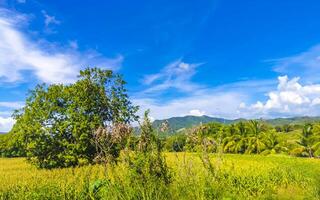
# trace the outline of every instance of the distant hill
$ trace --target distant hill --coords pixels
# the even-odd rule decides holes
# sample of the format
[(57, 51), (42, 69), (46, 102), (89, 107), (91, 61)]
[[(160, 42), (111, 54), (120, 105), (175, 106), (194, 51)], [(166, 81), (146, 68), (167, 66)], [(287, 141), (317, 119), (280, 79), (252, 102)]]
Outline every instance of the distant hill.
[[(159, 128), (164, 121), (168, 121), (171, 130), (175, 132), (181, 129), (188, 128), (199, 125), (202, 123), (216, 122), (221, 123), (230, 124), (235, 123), (241, 121), (246, 121), (246, 119), (236, 119), (232, 120), (228, 119), (212, 117), (208, 116), (186, 116), (182, 117), (173, 117), (168, 119), (160, 120), (156, 120), (152, 123), (155, 128)], [(310, 123), (320, 121), (320, 117), (294, 117), (290, 118), (279, 118), (262, 120), (274, 126), (279, 126), (287, 124), (296, 124), (301, 125), (306, 123)]]
[(221, 123), (228, 123), (226, 124), (232, 123), (235, 121), (221, 118), (218, 118), (206, 116), (186, 116), (182, 117), (173, 117), (168, 119), (160, 120), (156, 120), (153, 122), (153, 126), (157, 128), (159, 128), (163, 122), (168, 121), (170, 128), (172, 131), (176, 131), (180, 129), (194, 127), (192, 126), (196, 126), (202, 123), (216, 122)]
[(320, 117), (310, 117), (304, 116), (306, 117), (302, 117), (284, 118), (278, 118), (266, 120), (265, 121), (270, 124), (274, 126), (279, 126), (287, 124), (302, 125), (306, 123), (320, 122)]
[(0, 134), (6, 134), (6, 132), (0, 132)]

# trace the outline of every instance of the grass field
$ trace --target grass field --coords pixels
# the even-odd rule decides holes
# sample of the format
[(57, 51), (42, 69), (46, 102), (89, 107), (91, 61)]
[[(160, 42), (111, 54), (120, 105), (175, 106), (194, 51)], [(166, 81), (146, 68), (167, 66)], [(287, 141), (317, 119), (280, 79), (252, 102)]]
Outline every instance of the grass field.
[(227, 155), (220, 156), (210, 155), (211, 165), (200, 160), (200, 154), (182, 153), (169, 153), (165, 156), (172, 172), (173, 180), (166, 188), (161, 188), (157, 185), (152, 183), (136, 184), (128, 178), (126, 166), (121, 165), (106, 169), (100, 165), (64, 169), (44, 170), (37, 169), (26, 162), (24, 158), (0, 159), (0, 199), (123, 199), (244, 199), (320, 199), (320, 160), (314, 159), (306, 159), (283, 156)]

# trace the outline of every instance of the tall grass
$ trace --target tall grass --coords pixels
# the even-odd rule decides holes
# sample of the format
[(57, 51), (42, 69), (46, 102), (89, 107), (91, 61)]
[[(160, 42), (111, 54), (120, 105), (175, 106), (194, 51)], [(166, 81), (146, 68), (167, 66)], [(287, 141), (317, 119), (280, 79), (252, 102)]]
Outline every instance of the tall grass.
[(219, 156), (211, 154), (167, 153), (166, 160), (172, 173), (172, 181), (167, 184), (151, 177), (142, 180), (132, 175), (132, 171), (124, 161), (116, 165), (105, 167), (101, 165), (86, 166), (73, 168), (46, 170), (39, 170), (25, 162), (24, 159), (0, 159), (0, 199), (101, 199), (199, 199), (320, 199), (320, 160), (296, 158), (281, 156), (233, 155), (227, 155)]

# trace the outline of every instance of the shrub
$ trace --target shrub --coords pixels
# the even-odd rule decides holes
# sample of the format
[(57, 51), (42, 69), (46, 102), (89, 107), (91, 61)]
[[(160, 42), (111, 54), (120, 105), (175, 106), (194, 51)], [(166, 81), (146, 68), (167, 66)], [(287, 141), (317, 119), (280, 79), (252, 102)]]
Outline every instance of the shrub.
[[(142, 192), (138, 195), (146, 195), (151, 193), (156, 192), (162, 191), (162, 196), (168, 193), (166, 185), (170, 184), (172, 175), (168, 166), (167, 165), (166, 160), (162, 152), (162, 145), (160, 139), (156, 137), (154, 130), (150, 121), (148, 117), (148, 110), (145, 114), (144, 121), (141, 127), (141, 134), (139, 140), (138, 145), (134, 153), (130, 154), (126, 160), (128, 166), (130, 177), (131, 182), (138, 187), (141, 186)], [(139, 196), (138, 199), (142, 199)], [(153, 196), (154, 194), (150, 195)]]

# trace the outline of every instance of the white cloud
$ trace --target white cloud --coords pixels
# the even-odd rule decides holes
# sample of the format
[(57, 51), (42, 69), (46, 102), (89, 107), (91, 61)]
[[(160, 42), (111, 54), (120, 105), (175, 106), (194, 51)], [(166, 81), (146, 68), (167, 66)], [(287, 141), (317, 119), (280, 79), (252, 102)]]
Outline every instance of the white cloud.
[(173, 88), (184, 92), (191, 91), (195, 90), (200, 88), (200, 85), (191, 82), (191, 78), (195, 75), (197, 67), (202, 64), (196, 63), (191, 64), (184, 62), (180, 59), (171, 63), (166, 66), (158, 73), (145, 76), (142, 82), (146, 85), (151, 86), (143, 93), (151, 93), (158, 92)]
[(260, 101), (247, 107), (243, 102), (239, 107), (242, 112), (246, 113), (251, 112), (253, 116), (262, 117), (277, 117), (282, 116), (286, 117), (299, 115), (308, 116), (320, 115), (320, 84), (316, 84), (302, 85), (299, 82), (299, 78), (294, 78), (290, 80), (287, 76), (282, 76), (278, 78), (279, 83), (278, 84), (277, 90), (271, 91), (268, 94), (268, 99), (264, 103)]
[(123, 61), (123, 57), (120, 55), (115, 58), (105, 58), (99, 53), (93, 50), (84, 52), (80, 52), (73, 48), (55, 45), (55, 44), (47, 42), (33, 41), (22, 31), (21, 26), (27, 23), (27, 19), (24, 15), (0, 8), (0, 80), (2, 82), (9, 82), (24, 81), (24, 72), (28, 71), (32, 73), (38, 80), (49, 83), (69, 83), (75, 80), (79, 70), (84, 67), (95, 66), (116, 70), (120, 67)]
[(15, 122), (11, 117), (5, 118), (0, 116), (0, 132), (6, 132), (10, 131), (12, 127)]
[(194, 109), (189, 111), (189, 115), (194, 116), (201, 116), (205, 115), (205, 111), (201, 111), (197, 109)]

